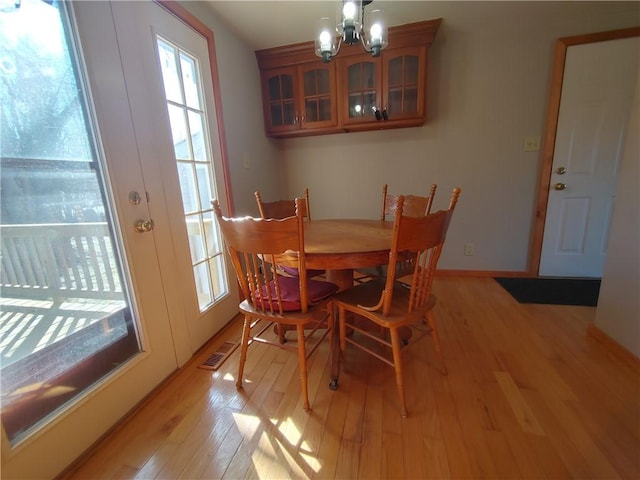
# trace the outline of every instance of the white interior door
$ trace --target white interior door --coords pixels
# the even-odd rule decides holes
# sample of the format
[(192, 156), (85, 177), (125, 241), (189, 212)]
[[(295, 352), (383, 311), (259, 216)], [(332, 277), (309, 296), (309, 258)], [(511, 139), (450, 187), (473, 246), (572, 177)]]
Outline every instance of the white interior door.
[(550, 187), (539, 271), (540, 276), (601, 277), (607, 250), (607, 242), (615, 197), (616, 181), (624, 137), (638, 70), (638, 37), (570, 46), (567, 50)]
[(221, 236), (214, 222), (211, 200), (217, 197), (224, 206), (227, 196), (223, 174), (223, 143), (218, 133), (221, 120), (217, 116), (207, 39), (155, 2), (113, 2), (112, 7), (119, 43), (128, 47), (120, 50), (130, 93), (130, 98), (146, 179), (153, 178), (152, 183), (158, 187), (150, 196), (159, 200), (163, 208), (153, 217), (164, 254), (160, 260), (170, 304), (174, 306), (171, 316), (179, 364), (186, 362), (196, 350), (225, 325), (237, 312), (237, 289), (235, 281), (229, 281)]
[[(133, 303), (142, 351), (113, 374), (92, 388), (69, 408), (19, 445), (12, 445), (2, 433), (2, 478), (52, 478), (74, 460), (158, 385), (167, 376), (191, 357), (192, 353), (237, 313), (237, 293), (225, 270), (197, 276), (203, 262), (224, 269), (221, 243), (209, 220), (209, 195), (227, 199), (223, 180), (212, 173), (222, 169), (222, 145), (217, 136), (217, 123), (206, 41), (154, 2), (96, 2), (74, 2), (71, 14), (81, 49), (79, 67), (87, 72), (89, 98), (103, 155), (132, 288)], [(184, 115), (199, 118), (203, 129), (213, 133), (206, 142), (211, 162), (211, 184), (207, 187), (199, 174), (204, 162), (197, 154), (190, 165), (177, 151), (175, 129), (169, 122), (158, 53), (158, 34), (199, 66), (196, 72), (202, 102), (199, 110), (185, 102)], [(199, 207), (183, 206), (185, 180), (177, 174), (189, 170), (176, 162), (178, 158), (192, 170)], [(198, 254), (194, 265), (192, 252), (199, 244), (211, 256), (202, 260)], [(210, 282), (210, 301), (203, 299), (199, 282)], [(134, 225), (140, 220), (147, 221), (147, 231), (135, 232)], [(188, 230), (187, 221), (197, 220), (197, 229)], [(131, 195), (132, 191), (140, 194), (139, 202)], [(193, 138), (195, 129), (188, 123)]]
[[(96, 132), (95, 148), (98, 160), (107, 167), (105, 173), (110, 189), (109, 199), (113, 210), (125, 269), (124, 276), (128, 278), (128, 292), (141, 351), (113, 372), (87, 389), (62, 411), (57, 411), (19, 443), (11, 443), (3, 427), (2, 444), (2, 478), (52, 478), (75, 459), (139, 402), (178, 366), (170, 325), (169, 312), (165, 298), (158, 256), (160, 252), (155, 232), (137, 233), (133, 227), (137, 221), (151, 218), (150, 204), (144, 196), (147, 185), (139, 154), (135, 127), (132, 120), (126, 82), (122, 72), (120, 56), (109, 4), (101, 2), (80, 2), (76, 11), (76, 28), (68, 27), (69, 36), (80, 40), (76, 67), (87, 81), (85, 88), (80, 87), (88, 100), (87, 130)], [(130, 202), (130, 192), (141, 192), (141, 202)], [(42, 8), (39, 2), (23, 3), (22, 8)], [(74, 25), (72, 11), (66, 24)], [(62, 8), (62, 17), (66, 18), (67, 8)]]

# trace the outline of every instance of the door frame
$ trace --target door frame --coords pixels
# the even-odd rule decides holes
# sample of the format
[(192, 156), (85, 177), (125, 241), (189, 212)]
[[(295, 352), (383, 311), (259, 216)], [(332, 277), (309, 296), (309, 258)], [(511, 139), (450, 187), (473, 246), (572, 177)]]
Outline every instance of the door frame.
[(623, 29), (559, 38), (555, 45), (548, 107), (538, 186), (531, 246), (531, 254), (527, 274), (534, 277), (538, 276), (541, 257), (544, 231), (552, 171), (561, 98), (567, 49), (572, 46), (640, 36), (640, 26)]

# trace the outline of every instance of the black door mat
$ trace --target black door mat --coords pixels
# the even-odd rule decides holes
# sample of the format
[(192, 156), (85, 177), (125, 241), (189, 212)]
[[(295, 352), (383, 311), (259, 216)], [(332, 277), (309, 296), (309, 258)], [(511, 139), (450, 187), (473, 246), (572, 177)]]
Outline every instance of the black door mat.
[(197, 367), (210, 370), (217, 370), (239, 345), (239, 342), (225, 342), (219, 346), (214, 353), (209, 356), (202, 364)]
[(496, 277), (495, 280), (514, 298), (520, 303), (586, 306), (597, 306), (600, 286), (600, 279), (551, 278), (524, 278)]

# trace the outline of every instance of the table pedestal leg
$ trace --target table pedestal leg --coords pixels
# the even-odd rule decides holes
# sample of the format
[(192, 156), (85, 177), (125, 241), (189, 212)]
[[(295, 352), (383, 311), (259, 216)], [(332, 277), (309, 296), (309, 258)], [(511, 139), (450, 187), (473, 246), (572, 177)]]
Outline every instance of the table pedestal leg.
[(339, 286), (339, 291), (347, 290), (353, 286), (353, 269), (341, 269), (339, 270), (326, 270), (326, 276), (327, 280)]

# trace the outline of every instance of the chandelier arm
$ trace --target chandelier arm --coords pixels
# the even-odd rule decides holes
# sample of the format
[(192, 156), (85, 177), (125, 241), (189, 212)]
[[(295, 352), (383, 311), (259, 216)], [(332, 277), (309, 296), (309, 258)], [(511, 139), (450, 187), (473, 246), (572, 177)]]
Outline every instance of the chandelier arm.
[(331, 57), (333, 58), (338, 55), (338, 54), (340, 50), (340, 46), (341, 48), (343, 38), (340, 34), (337, 45), (336, 46), (336, 53)]
[(360, 30), (359, 34), (360, 40), (365, 51), (369, 51), (366, 49), (365, 32), (365, 6), (369, 4), (372, 0), (365, 3), (365, 1), (362, 2), (362, 10), (361, 21)]

